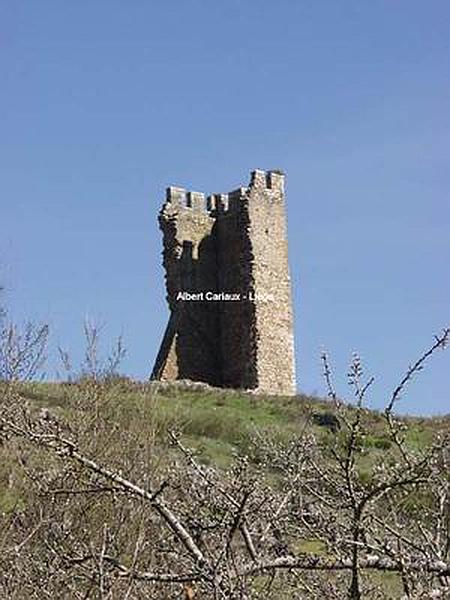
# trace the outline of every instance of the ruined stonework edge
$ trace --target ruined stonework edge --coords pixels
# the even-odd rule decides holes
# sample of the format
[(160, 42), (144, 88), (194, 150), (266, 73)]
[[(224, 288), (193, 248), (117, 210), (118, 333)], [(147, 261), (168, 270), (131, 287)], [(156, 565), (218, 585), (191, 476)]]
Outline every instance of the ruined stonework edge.
[[(171, 316), (151, 378), (170, 381), (183, 379), (200, 381), (219, 388), (251, 389), (255, 393), (275, 395), (295, 395), (295, 373), (292, 302), (288, 260), (284, 199), (284, 176), (282, 172), (254, 170), (248, 187), (241, 187), (228, 194), (214, 194), (207, 197), (201, 192), (188, 191), (184, 188), (172, 186), (167, 188), (166, 199), (158, 218), (163, 232), (167, 295)], [(202, 290), (207, 288), (278, 293), (279, 298), (271, 308), (256, 299), (251, 306), (206, 306), (198, 307), (174, 302), (174, 295), (179, 289)]]

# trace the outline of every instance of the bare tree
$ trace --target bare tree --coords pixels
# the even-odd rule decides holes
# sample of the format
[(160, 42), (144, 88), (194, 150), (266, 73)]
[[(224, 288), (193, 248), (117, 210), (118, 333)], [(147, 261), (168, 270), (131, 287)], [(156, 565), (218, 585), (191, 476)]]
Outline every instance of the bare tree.
[(101, 347), (101, 337), (103, 326), (90, 319), (86, 318), (83, 324), (83, 330), (85, 345), (83, 360), (78, 373), (74, 372), (72, 360), (69, 352), (59, 346), (58, 351), (61, 364), (66, 377), (68, 381), (75, 381), (81, 378), (91, 379), (95, 381), (103, 381), (112, 379), (119, 376), (119, 369), (127, 353), (122, 334), (117, 337), (112, 348), (106, 358), (102, 356)]
[(33, 379), (38, 375), (46, 360), (46, 354), (49, 332), (49, 328), (47, 324), (38, 324), (31, 322), (26, 322), (22, 327), (16, 324), (7, 320), (6, 314), (0, 320), (0, 380), (13, 381), (25, 381)]
[[(30, 380), (38, 376), (46, 360), (49, 331), (49, 326), (45, 323), (35, 323), (27, 320), (22, 326), (12, 321), (4, 304), (0, 302), (0, 381), (25, 381)], [(0, 286), (0, 295), (5, 289)]]
[(134, 415), (127, 413), (127, 428), (121, 427), (111, 416), (117, 401), (105, 385), (96, 388), (102, 399), (102, 413), (95, 415), (87, 388), (81, 388), (78, 418), (66, 421), (57, 415), (43, 415), (27, 402), (21, 390), (12, 386), (4, 386), (0, 422), (4, 450), (22, 463), (25, 506), (2, 518), (0, 588), (2, 597), (53, 598), (185, 598), (242, 599), (393, 598), (384, 585), (387, 576), (393, 573), (403, 598), (447, 598), (450, 590), (449, 531), (449, 434), (439, 434), (421, 449), (408, 442), (408, 421), (393, 415), (400, 393), (437, 350), (446, 347), (450, 333), (447, 328), (407, 371), (387, 403), (377, 438), (385, 443), (373, 463), (367, 453), (373, 415), (364, 407), (373, 379), (365, 379), (360, 359), (355, 355), (349, 370), (349, 382), (355, 398), (352, 406), (341, 401), (335, 391), (328, 356), (323, 356), (324, 374), (338, 427), (321, 438), (313, 431), (311, 413), (300, 432), (287, 441), (268, 436), (256, 429), (246, 456), (238, 456), (227, 471), (204, 465), (184, 441), (182, 431), (171, 429), (165, 446), (160, 444), (152, 414), (159, 404), (155, 385), (136, 386), (133, 393), (143, 401)]

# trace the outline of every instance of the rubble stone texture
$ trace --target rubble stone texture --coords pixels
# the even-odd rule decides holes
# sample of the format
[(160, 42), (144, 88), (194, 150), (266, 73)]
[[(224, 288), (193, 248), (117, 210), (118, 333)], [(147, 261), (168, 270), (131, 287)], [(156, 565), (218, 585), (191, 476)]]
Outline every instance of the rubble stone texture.
[[(166, 273), (167, 298), (170, 309), (170, 317), (153, 370), (152, 378), (166, 381), (182, 379), (205, 382), (218, 387), (249, 389), (268, 394), (290, 395), (295, 393), (295, 369), (291, 285), (289, 273), (284, 192), (284, 176), (281, 172), (254, 170), (248, 187), (238, 189), (228, 194), (215, 194), (207, 198), (202, 194), (175, 187), (168, 187), (166, 200), (158, 218), (163, 235), (163, 260)], [(229, 294), (228, 299), (214, 300), (211, 294)], [(198, 294), (187, 300), (180, 299), (180, 293)]]

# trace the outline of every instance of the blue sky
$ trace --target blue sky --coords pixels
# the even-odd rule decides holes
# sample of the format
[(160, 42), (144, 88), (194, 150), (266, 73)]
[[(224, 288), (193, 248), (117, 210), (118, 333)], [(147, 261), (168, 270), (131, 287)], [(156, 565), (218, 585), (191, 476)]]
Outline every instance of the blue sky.
[[(296, 338), (299, 388), (307, 393), (325, 393), (318, 354), (324, 346), (332, 355), (340, 394), (347, 395), (346, 374), (352, 351), (357, 350), (376, 379), (370, 404), (379, 409), (410, 361), (433, 342), (433, 335), (449, 324), (450, 190), (450, 4), (446, 1), (413, 1), (256, 0), (90, 1), (19, 1), (0, 4), (1, 133), (0, 156), (0, 276), (7, 289), (7, 301), (16, 317), (49, 320), (52, 330), (52, 345), (63, 344), (77, 360), (83, 349), (82, 324), (86, 315), (105, 324), (105, 344), (123, 331), (129, 354), (123, 370), (143, 379), (150, 371), (167, 318), (157, 215), (167, 185), (178, 185), (206, 192), (224, 192), (246, 184), (252, 168), (282, 168), (287, 174), (290, 257), (295, 296)], [(450, 351), (439, 353), (398, 406), (402, 412), (430, 414), (448, 412)], [(53, 378), (56, 363), (51, 359), (47, 373)]]

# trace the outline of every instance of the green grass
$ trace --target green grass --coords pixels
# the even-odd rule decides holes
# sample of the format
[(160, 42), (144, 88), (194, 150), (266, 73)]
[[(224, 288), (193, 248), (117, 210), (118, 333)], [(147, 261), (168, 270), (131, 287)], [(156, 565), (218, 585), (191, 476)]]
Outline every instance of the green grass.
[(0, 489), (0, 514), (10, 514), (23, 509), (25, 506), (25, 501), (23, 497), (14, 489)]
[(381, 587), (385, 595), (386, 599), (393, 600), (401, 600), (404, 596), (401, 577), (398, 573), (390, 572), (380, 572), (365, 570), (367, 571), (363, 571), (363, 579), (372, 586), (376, 585)]
[[(88, 452), (92, 452), (113, 468), (121, 468), (123, 464), (136, 464), (135, 458), (143, 460), (144, 466), (132, 475), (137, 480), (155, 467), (155, 485), (167, 464), (178, 457), (178, 451), (169, 444), (168, 431), (180, 432), (183, 443), (193, 451), (201, 463), (223, 470), (230, 468), (236, 454), (249, 454), (257, 470), (259, 446), (252, 443), (255, 437), (271, 442), (284, 444), (305, 433), (315, 436), (327, 461), (333, 447), (344, 452), (348, 439), (343, 423), (338, 432), (320, 424), (314, 415), (336, 415), (335, 406), (322, 399), (301, 395), (294, 397), (265, 397), (234, 391), (184, 389), (176, 385), (163, 387), (157, 385), (133, 383), (125, 380), (101, 387), (90, 380), (74, 384), (40, 383), (21, 384), (18, 389), (36, 413), (45, 407), (75, 428), (82, 422), (83, 443), (87, 444)], [(361, 483), (369, 485), (376, 465), (382, 460), (393, 462), (396, 450), (395, 445), (390, 439), (383, 414), (364, 409), (361, 422), (366, 434), (358, 447), (356, 467)], [(17, 461), (18, 449), (4, 447), (0, 452), (0, 513), (8, 515), (24, 509), (30, 499), (27, 482)], [(429, 418), (404, 418), (407, 428), (404, 434), (408, 449), (417, 452), (425, 450), (439, 431), (450, 431), (450, 417)], [(383, 585), (387, 598), (401, 598), (401, 582), (397, 574), (366, 572), (363, 577), (367, 582)], [(292, 540), (292, 549), (295, 553), (327, 556), (327, 547), (324, 541), (312, 536), (306, 539)], [(419, 490), (403, 498), (405, 512), (419, 518), (430, 502), (427, 490)], [(46, 470), (51, 472), (52, 461), (57, 458), (28, 449), (25, 458), (29, 466), (39, 469), (44, 456)], [(272, 588), (271, 597), (275, 600), (299, 597), (283, 588), (282, 581)], [(276, 488), (281, 480), (276, 468), (263, 471), (266, 483)], [(255, 579), (255, 589), (264, 589), (268, 577), (262, 576)], [(346, 411), (350, 423), (356, 414), (350, 406)], [(131, 562), (130, 556), (125, 556), (123, 562)]]
[[(245, 453), (255, 432), (281, 442), (285, 442), (307, 430), (309, 434), (314, 434), (324, 447), (345, 443), (345, 431), (333, 432), (313, 421), (312, 414), (335, 413), (334, 405), (321, 399), (301, 395), (293, 397), (267, 397), (230, 391), (181, 389), (177, 386), (161, 388), (150, 384), (139, 384), (121, 381), (100, 392), (99, 410), (122, 429), (139, 428), (139, 423), (151, 421), (161, 442), (170, 430), (180, 431), (186, 440), (199, 454), (203, 461), (222, 467), (228, 465), (235, 452)], [(92, 402), (92, 384), (76, 384), (34, 383), (23, 385), (21, 391), (37, 408), (46, 407), (59, 413), (69, 420), (75, 416), (85, 401)], [(392, 443), (388, 436), (383, 415), (375, 411), (364, 410), (362, 421), (368, 432), (361, 446), (359, 460), (361, 472), (369, 471), (379, 458), (391, 449)], [(430, 444), (437, 431), (450, 429), (450, 422), (448, 418), (425, 419), (408, 417), (406, 421), (409, 426), (404, 438), (409, 449), (418, 451)]]
[(297, 540), (292, 546), (292, 548), (295, 553), (306, 554), (311, 554), (316, 556), (320, 555), (327, 556), (327, 545), (321, 540), (317, 538), (311, 538), (309, 539)]

